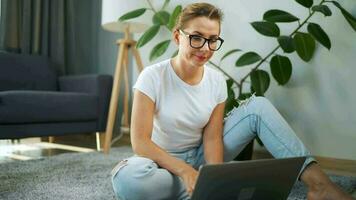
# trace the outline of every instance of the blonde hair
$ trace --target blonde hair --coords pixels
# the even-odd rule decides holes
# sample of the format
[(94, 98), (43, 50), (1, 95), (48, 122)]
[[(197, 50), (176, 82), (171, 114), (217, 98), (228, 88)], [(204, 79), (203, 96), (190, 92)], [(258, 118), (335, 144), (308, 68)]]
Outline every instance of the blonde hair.
[(173, 30), (183, 29), (188, 21), (198, 17), (206, 17), (213, 20), (218, 20), (220, 26), (223, 16), (223, 14), (221, 10), (213, 5), (212, 5), (208, 3), (192, 3), (194, 4), (187, 5), (183, 10), (179, 16), (176, 22), (176, 24)]

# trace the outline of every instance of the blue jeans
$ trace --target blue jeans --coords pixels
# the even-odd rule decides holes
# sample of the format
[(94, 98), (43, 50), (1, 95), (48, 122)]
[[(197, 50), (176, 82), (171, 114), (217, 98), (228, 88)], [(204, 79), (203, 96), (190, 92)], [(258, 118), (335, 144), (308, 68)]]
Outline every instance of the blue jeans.
[[(249, 142), (257, 136), (261, 139), (268, 151), (276, 158), (280, 158), (308, 156), (301, 171), (310, 163), (314, 160), (309, 152), (288, 124), (275, 108), (266, 98), (252, 96), (251, 98), (243, 102), (239, 107), (235, 109), (225, 118), (224, 123), (223, 141), (224, 145), (224, 161), (231, 161), (238, 155)], [(115, 194), (122, 200), (134, 200), (145, 199), (149, 200), (174, 199), (185, 200), (190, 199), (185, 189), (185, 187), (181, 179), (167, 170), (158, 166), (155, 162), (147, 158), (137, 156), (133, 156), (121, 162), (113, 169), (112, 183)], [(205, 164), (203, 148), (203, 144), (197, 148), (182, 152), (171, 153), (171, 155), (180, 159), (191, 165), (196, 169), (201, 165)]]

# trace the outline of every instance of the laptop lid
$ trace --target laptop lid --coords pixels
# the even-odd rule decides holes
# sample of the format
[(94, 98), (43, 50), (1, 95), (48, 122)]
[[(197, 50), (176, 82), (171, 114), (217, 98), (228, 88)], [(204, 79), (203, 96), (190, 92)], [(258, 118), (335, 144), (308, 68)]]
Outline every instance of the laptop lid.
[(259, 200), (263, 199), (274, 200), (282, 200), (287, 198), (300, 172), (302, 166), (305, 161), (306, 157), (297, 157), (293, 158), (273, 159), (266, 159), (236, 162), (231, 162), (222, 164), (208, 165), (203, 166), (200, 171), (192, 198), (192, 200)]

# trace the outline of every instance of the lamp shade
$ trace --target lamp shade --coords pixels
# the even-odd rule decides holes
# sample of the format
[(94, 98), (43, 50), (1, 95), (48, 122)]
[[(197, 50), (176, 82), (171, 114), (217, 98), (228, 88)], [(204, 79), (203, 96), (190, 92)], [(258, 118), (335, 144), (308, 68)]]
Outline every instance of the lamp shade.
[(118, 21), (119, 17), (128, 12), (137, 9), (147, 7), (145, 1), (146, 0), (102, 0), (102, 19), (101, 23), (104, 30), (115, 32), (124, 32), (128, 28), (130, 33), (137, 33), (144, 32), (149, 26), (142, 22), (143, 20), (140, 21), (140, 17), (136, 18), (126, 21), (122, 22)]

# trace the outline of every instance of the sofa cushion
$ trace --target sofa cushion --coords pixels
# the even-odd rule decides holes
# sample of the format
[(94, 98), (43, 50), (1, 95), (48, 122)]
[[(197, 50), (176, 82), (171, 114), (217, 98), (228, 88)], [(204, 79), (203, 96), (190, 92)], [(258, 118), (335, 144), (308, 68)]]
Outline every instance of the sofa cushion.
[(54, 91), (58, 89), (57, 84), (57, 77), (55, 72), (52, 68), (52, 65), (48, 59), (48, 58), (40, 56), (28, 55), (17, 54), (0, 52), (0, 91), (13, 90), (37, 90)]
[(30, 123), (66, 122), (74, 122), (81, 121), (96, 120), (98, 111), (98, 98), (95, 94), (80, 93), (64, 92), (42, 91), (23, 91), (6, 91), (0, 92), (0, 124), (7, 124)]

